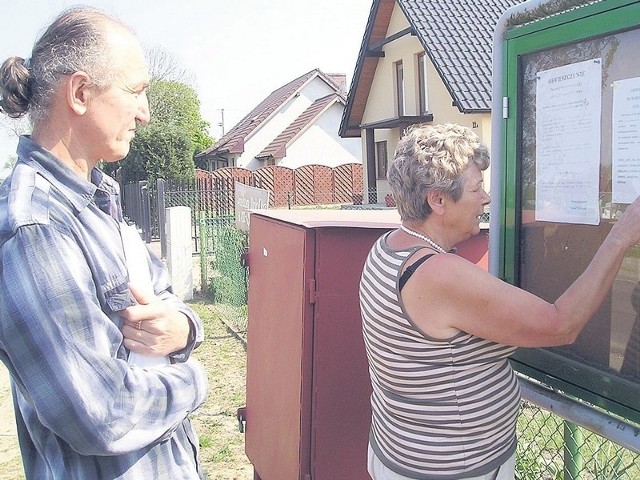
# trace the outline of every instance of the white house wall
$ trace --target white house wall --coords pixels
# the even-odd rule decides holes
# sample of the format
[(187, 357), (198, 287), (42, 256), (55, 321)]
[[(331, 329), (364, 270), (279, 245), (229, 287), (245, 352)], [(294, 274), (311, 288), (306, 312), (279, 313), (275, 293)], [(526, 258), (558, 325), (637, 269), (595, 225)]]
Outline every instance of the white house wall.
[(286, 149), (286, 156), (277, 164), (291, 168), (315, 164), (333, 167), (348, 163), (362, 163), (362, 150), (359, 138), (341, 138), (338, 134), (338, 127), (342, 118), (343, 106), (339, 103), (334, 103)]
[[(424, 49), (418, 38), (412, 35), (406, 35), (383, 46), (385, 56), (379, 59), (363, 117), (362, 123), (366, 124), (397, 117), (395, 78), (395, 63), (402, 60), (403, 68), (405, 97), (404, 116), (419, 115), (418, 78), (418, 62), (417, 57)], [(472, 128), (486, 145), (490, 146), (491, 132), (491, 113), (479, 114), (462, 114), (452, 103), (452, 99), (443, 81), (427, 55), (426, 68), (427, 74), (428, 108), (433, 117), (433, 124), (456, 123)], [(375, 142), (387, 140), (388, 158), (391, 161), (401, 133), (397, 129), (375, 130)], [(386, 36), (390, 36), (409, 27), (409, 22), (396, 2)], [(389, 192), (386, 180), (377, 179), (378, 202), (383, 201), (385, 194)], [(485, 187), (489, 188), (489, 171), (485, 175)], [(363, 162), (364, 178), (367, 182), (366, 162)], [(362, 134), (361, 143), (364, 153), (365, 136)]]
[(317, 76), (304, 85), (296, 96), (292, 98), (279, 109), (274, 112), (263, 124), (260, 128), (253, 132), (252, 135), (245, 139), (244, 151), (238, 159), (236, 165), (245, 168), (252, 170), (262, 167), (264, 163), (254, 158), (312, 104), (317, 99), (333, 93), (334, 89), (328, 85), (324, 80)]

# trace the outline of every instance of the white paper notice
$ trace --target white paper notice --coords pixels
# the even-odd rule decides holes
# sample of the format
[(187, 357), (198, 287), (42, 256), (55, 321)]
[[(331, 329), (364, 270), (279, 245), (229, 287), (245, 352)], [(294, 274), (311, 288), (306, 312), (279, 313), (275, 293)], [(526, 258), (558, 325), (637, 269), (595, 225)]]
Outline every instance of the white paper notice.
[[(123, 222), (120, 228), (129, 276), (130, 283), (134, 285), (147, 296), (154, 296), (154, 291), (151, 276), (147, 259), (146, 247), (135, 226), (136, 225), (128, 225)], [(127, 363), (145, 368), (151, 368), (171, 364), (170, 360), (168, 356), (158, 357), (141, 354), (130, 350)]]
[(636, 77), (613, 82), (612, 136), (612, 203), (632, 203), (640, 193), (640, 78)]
[(536, 78), (536, 220), (597, 225), (600, 221), (599, 200), (599, 184), (601, 128), (601, 59), (594, 59), (539, 72)]

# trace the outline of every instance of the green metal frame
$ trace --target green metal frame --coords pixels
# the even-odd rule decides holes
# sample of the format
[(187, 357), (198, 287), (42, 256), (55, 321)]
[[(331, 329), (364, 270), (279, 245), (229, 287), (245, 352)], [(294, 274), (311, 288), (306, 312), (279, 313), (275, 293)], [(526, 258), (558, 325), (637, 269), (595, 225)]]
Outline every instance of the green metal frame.
[[(510, 283), (518, 285), (519, 246), (520, 212), (520, 149), (522, 125), (520, 99), (521, 77), (519, 57), (560, 46), (606, 35), (621, 31), (640, 28), (640, 0), (606, 0), (557, 15), (509, 30), (505, 35), (503, 73), (503, 91), (509, 100), (509, 116), (504, 122), (501, 150), (503, 160), (500, 174), (503, 203), (500, 207), (499, 276)], [(591, 367), (554, 352), (544, 349), (520, 349), (513, 357), (514, 367), (523, 373), (562, 391), (634, 422), (640, 422), (640, 385), (623, 379), (608, 372)]]

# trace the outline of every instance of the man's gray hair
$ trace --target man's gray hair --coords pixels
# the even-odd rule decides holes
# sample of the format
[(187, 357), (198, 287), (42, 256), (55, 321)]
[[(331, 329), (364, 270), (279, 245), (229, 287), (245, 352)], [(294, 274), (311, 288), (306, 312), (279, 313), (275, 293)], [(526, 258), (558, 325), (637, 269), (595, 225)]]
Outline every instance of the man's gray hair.
[(107, 24), (116, 24), (130, 31), (128, 27), (114, 17), (89, 7), (77, 7), (66, 10), (59, 15), (36, 42), (32, 51), (31, 58), (26, 60), (19, 57), (12, 57), (6, 60), (0, 68), (0, 107), (4, 113), (15, 118), (30, 112), (32, 124), (36, 124), (47, 117), (53, 96), (63, 76), (80, 71), (87, 73), (93, 84), (100, 88), (108, 87), (113, 82), (112, 61), (109, 54), (105, 32)]

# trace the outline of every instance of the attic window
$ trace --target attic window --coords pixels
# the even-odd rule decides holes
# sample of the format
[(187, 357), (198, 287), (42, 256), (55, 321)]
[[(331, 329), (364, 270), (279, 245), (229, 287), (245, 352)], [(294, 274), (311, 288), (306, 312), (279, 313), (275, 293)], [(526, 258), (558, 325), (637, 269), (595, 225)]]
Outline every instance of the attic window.
[(377, 179), (386, 179), (387, 175), (388, 162), (387, 149), (387, 141), (380, 141), (375, 143), (375, 155), (376, 159)]
[(428, 89), (427, 85), (426, 56), (425, 52), (422, 52), (417, 55), (418, 71), (418, 87), (419, 109), (419, 115), (425, 115), (429, 112), (428, 101)]
[(394, 81), (395, 85), (396, 94), (396, 98), (397, 116), (403, 116), (405, 111), (405, 99), (404, 78), (403, 65), (402, 61), (398, 61), (394, 63), (395, 75)]

